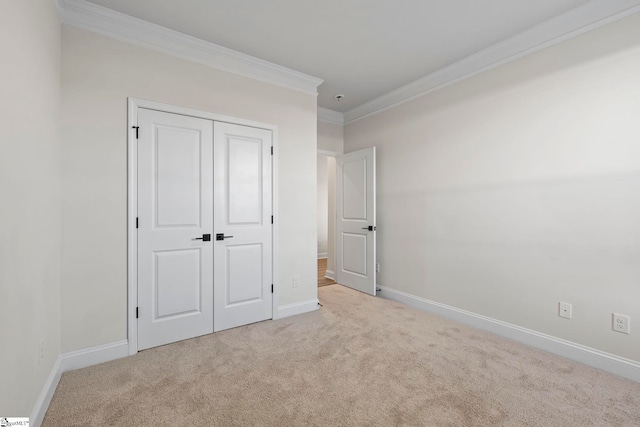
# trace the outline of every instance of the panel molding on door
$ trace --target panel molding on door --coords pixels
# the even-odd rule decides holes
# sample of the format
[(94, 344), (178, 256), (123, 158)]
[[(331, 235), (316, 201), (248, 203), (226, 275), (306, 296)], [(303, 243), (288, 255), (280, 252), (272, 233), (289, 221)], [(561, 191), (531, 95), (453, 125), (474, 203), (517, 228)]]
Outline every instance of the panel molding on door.
[(336, 186), (337, 190), (336, 199), (336, 211), (337, 215), (336, 228), (336, 274), (338, 283), (375, 296), (376, 292), (376, 216), (375, 147), (342, 155), (336, 156)]
[(214, 274), (214, 330), (218, 331), (273, 318), (272, 271), (272, 160), (271, 156), (272, 132), (268, 130), (220, 122), (214, 122), (214, 227), (216, 235), (229, 236), (214, 242), (214, 256), (216, 268)]
[(213, 121), (146, 109), (138, 109), (138, 122), (140, 138), (138, 142), (138, 241), (137, 256), (138, 278), (138, 350), (149, 348), (213, 332), (213, 243), (202, 238), (203, 234), (210, 234), (213, 230)]

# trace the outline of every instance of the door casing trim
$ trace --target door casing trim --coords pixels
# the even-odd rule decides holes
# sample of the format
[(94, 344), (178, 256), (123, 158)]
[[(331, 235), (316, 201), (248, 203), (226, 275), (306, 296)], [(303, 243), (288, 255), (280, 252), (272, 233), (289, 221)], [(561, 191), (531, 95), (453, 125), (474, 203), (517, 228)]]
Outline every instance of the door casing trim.
[(278, 157), (277, 153), (278, 129), (276, 125), (233, 117), (209, 112), (136, 98), (128, 97), (127, 138), (127, 285), (127, 324), (128, 354), (132, 355), (138, 352), (138, 338), (136, 316), (138, 286), (137, 273), (137, 249), (138, 243), (136, 225), (138, 197), (137, 190), (137, 143), (135, 127), (138, 123), (138, 109), (142, 108), (183, 115), (215, 121), (235, 124), (269, 130), (272, 132), (272, 144), (274, 152), (272, 159), (272, 213), (274, 220), (272, 231), (272, 277), (274, 288), (272, 299), (272, 318), (276, 318), (279, 291), (278, 284), (278, 234), (279, 226), (278, 203)]

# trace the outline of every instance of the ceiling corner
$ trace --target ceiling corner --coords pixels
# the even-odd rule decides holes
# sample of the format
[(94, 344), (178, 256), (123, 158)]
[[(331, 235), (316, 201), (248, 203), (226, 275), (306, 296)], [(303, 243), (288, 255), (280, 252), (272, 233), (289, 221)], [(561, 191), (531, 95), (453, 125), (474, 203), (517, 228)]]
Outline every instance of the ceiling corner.
[(434, 91), (479, 74), (592, 30), (640, 12), (640, 0), (594, 0), (546, 21), (443, 68), (350, 110), (344, 113), (344, 123), (349, 124), (391, 108)]
[(344, 126), (344, 114), (340, 112), (322, 107), (318, 107), (318, 121), (324, 123), (332, 124), (337, 125)]
[(317, 96), (318, 86), (324, 81), (319, 78), (212, 43), (115, 11), (84, 0), (55, 0), (60, 18), (64, 24), (74, 26), (116, 39), (221, 70), (311, 95)]

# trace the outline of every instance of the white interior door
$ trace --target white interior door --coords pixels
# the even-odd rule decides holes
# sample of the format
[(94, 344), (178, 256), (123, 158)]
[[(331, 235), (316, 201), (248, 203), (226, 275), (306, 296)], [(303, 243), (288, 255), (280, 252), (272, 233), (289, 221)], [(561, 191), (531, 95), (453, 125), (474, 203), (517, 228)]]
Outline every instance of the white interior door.
[(206, 236), (213, 234), (213, 121), (146, 109), (138, 109), (139, 138), (138, 143), (138, 349), (140, 350), (213, 332), (213, 239), (207, 241)]
[(336, 192), (337, 210), (337, 252), (337, 282), (341, 284), (371, 295), (376, 295), (376, 214), (375, 147), (342, 155), (336, 156), (337, 176)]
[(219, 122), (215, 122), (214, 129), (214, 234), (215, 281), (214, 292), (214, 330), (218, 331), (272, 318), (272, 161), (271, 157), (272, 133), (267, 130)]

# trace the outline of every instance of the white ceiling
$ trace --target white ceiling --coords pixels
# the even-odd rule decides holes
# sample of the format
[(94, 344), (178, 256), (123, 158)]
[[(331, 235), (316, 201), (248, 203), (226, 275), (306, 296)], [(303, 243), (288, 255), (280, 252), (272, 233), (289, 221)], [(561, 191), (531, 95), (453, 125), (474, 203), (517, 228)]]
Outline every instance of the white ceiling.
[[(556, 16), (595, 0), (289, 0), (89, 0), (94, 3), (143, 20), (323, 79), (324, 83), (319, 88), (318, 106), (342, 112), (350, 110)], [(333, 98), (338, 93), (346, 95), (340, 103)]]

